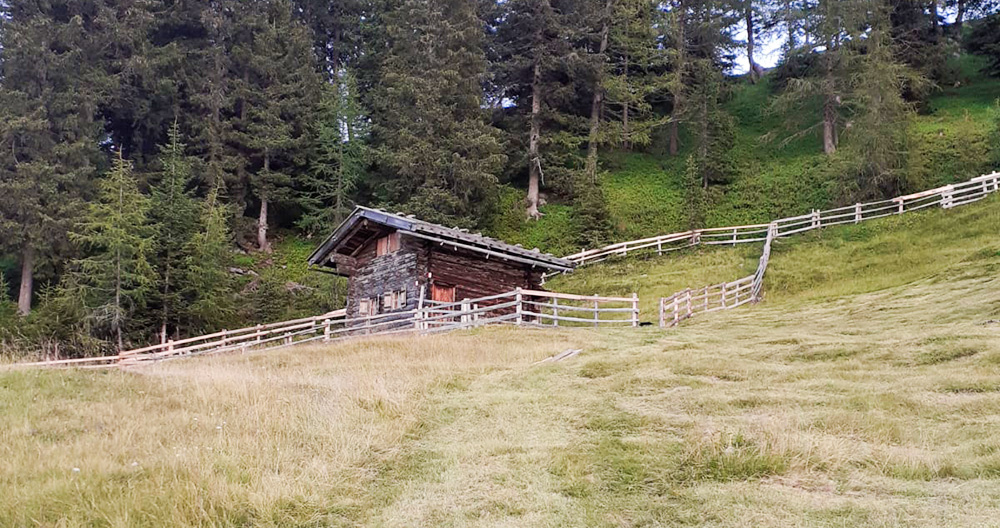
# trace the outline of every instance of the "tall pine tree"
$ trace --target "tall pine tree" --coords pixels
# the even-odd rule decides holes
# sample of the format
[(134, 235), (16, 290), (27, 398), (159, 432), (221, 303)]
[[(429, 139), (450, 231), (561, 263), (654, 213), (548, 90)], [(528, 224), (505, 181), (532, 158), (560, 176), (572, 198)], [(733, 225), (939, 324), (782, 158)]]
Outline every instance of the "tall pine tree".
[(3, 21), (0, 46), (3, 62), (3, 75), (0, 95), (0, 246), (20, 257), (19, 312), (26, 315), (31, 309), (35, 288), (35, 271), (46, 259), (58, 265), (69, 255), (71, 249), (65, 242), (67, 232), (74, 222), (91, 185), (90, 181), (99, 159), (98, 141), (101, 125), (96, 121), (97, 91), (104, 80), (101, 64), (96, 62), (93, 6), (88, 3), (59, 0), (48, 2), (13, 0), (7, 3), (7, 18)]
[(98, 183), (98, 198), (91, 203), (85, 218), (70, 234), (70, 239), (80, 246), (86, 256), (76, 261), (71, 290), (63, 292), (79, 301), (86, 313), (85, 326), (95, 336), (114, 340), (118, 351), (124, 350), (126, 334), (132, 329), (136, 314), (144, 307), (155, 284), (155, 274), (148, 260), (152, 250), (148, 221), (149, 199), (140, 192), (130, 163), (122, 158), (119, 152), (112, 168)]
[(404, 0), (387, 18), (388, 51), (381, 66), (382, 83), (373, 100), (373, 137), (387, 202), (414, 213), (428, 220), (452, 225), (475, 226), (489, 213), (497, 195), (497, 176), (505, 160), (500, 135), (488, 122), (483, 105), (483, 85), (487, 68), (483, 46), (483, 26), (477, 15), (475, 3), (464, 0)]
[(301, 179), (300, 202), (304, 211), (298, 222), (300, 228), (312, 234), (332, 230), (349, 215), (353, 207), (351, 196), (357, 184), (365, 175), (369, 159), (367, 142), (369, 125), (358, 100), (358, 87), (353, 75), (344, 71), (338, 78), (336, 84), (328, 84), (324, 88), (322, 97), (311, 132), (310, 168)]
[(260, 251), (271, 252), (268, 233), (273, 206), (290, 200), (289, 192), (295, 174), (299, 172), (306, 147), (306, 130), (319, 89), (319, 78), (310, 35), (306, 26), (293, 16), (293, 7), (290, 0), (263, 0), (233, 6), (235, 30), (241, 34), (232, 51), (236, 78), (237, 123), (231, 139), (239, 145), (244, 155), (245, 184), (259, 205), (257, 228), (257, 244)]
[(201, 206), (199, 230), (192, 239), (186, 251), (187, 256), (184, 268), (183, 296), (185, 303), (183, 313), (186, 329), (192, 334), (215, 331), (230, 322), (235, 310), (234, 282), (229, 270), (232, 260), (232, 242), (229, 227), (230, 212), (220, 198), (220, 188), (211, 189)]
[(152, 228), (153, 240), (151, 255), (157, 276), (156, 290), (150, 294), (150, 308), (156, 311), (161, 340), (166, 340), (170, 331), (176, 331), (181, 322), (182, 313), (185, 302), (181, 292), (186, 271), (187, 259), (191, 241), (199, 222), (197, 202), (193, 195), (192, 174), (193, 162), (186, 153), (186, 146), (181, 139), (179, 126), (176, 122), (169, 130), (168, 143), (161, 147), (160, 161), (161, 167), (158, 180), (152, 183), (150, 190), (151, 207), (149, 217)]

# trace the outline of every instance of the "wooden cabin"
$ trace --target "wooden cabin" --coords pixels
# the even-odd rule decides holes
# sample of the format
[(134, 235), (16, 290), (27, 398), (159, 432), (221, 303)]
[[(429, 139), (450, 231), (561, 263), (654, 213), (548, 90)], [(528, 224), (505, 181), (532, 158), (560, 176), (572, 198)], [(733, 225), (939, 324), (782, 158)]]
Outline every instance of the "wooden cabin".
[(530, 250), (460, 229), (445, 227), (400, 214), (393, 214), (359, 206), (351, 215), (309, 258), (310, 265), (322, 267), (349, 278), (347, 318), (364, 317), (416, 309), (420, 304), (420, 295), (426, 300), (448, 303), (506, 293), (517, 289), (541, 289), (544, 273), (572, 271), (574, 263), (536, 250)]

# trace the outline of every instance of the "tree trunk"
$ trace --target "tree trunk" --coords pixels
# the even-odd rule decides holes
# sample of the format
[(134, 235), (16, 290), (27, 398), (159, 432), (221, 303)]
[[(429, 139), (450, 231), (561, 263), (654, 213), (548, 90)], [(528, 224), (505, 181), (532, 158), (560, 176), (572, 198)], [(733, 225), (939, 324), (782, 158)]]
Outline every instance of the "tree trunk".
[(168, 299), (170, 292), (170, 278), (171, 266), (169, 263), (170, 254), (168, 254), (168, 262), (165, 269), (164, 276), (163, 301), (163, 307), (161, 323), (161, 344), (166, 343), (168, 333), (169, 307), (169, 303)]
[(931, 13), (932, 25), (935, 37), (941, 37), (943, 29), (940, 22), (940, 11), (939, 0), (931, 0)]
[(957, 11), (955, 23), (954, 23), (956, 35), (958, 39), (962, 38), (963, 25), (966, 12), (966, 0), (958, 0), (957, 5)]
[[(598, 137), (604, 94), (601, 84), (601, 76), (600, 74), (594, 84), (590, 122), (590, 127), (586, 171), (592, 183), (596, 183), (598, 159)], [(608, 0), (606, 4), (606, 10), (601, 33), (601, 41), (598, 53), (603, 57), (607, 50), (610, 30), (609, 22), (613, 0)]]
[(120, 250), (117, 250), (115, 257), (115, 311), (115, 315), (113, 325), (113, 330), (117, 337), (117, 342), (118, 352), (121, 353), (124, 349), (123, 341), (122, 316), (122, 256)]
[(259, 250), (266, 253), (271, 253), (272, 249), (267, 238), (268, 224), (268, 213), (269, 203), (267, 197), (262, 197), (261, 202), (258, 226), (257, 240)]
[(839, 51), (839, 41), (828, 40), (825, 56), (825, 77), (823, 81), (824, 99), (823, 110), (823, 137), (824, 153), (829, 156), (837, 152), (837, 138), (836, 123), (838, 100), (836, 93), (836, 83), (833, 70), (833, 54)]
[(529, 153), (529, 182), (527, 198), (527, 215), (529, 219), (537, 219), (542, 216), (538, 209), (539, 203), (539, 189), (541, 173), (541, 164), (539, 148), (540, 138), (541, 86), (541, 68), (540, 61), (536, 57), (533, 69), (532, 92), (532, 110), (530, 122)]
[(686, 46), (685, 23), (683, 5), (679, 2), (675, 4), (675, 9), (678, 13), (676, 19), (677, 61), (675, 65), (675, 74), (676, 78), (672, 89), (673, 105), (669, 129), (670, 155), (675, 157), (679, 152), (679, 122), (682, 110), (684, 91), (684, 72), (686, 68)]
[(707, 166), (708, 150), (708, 144), (710, 140), (710, 133), (708, 101), (707, 96), (703, 96), (701, 107), (700, 140), (699, 151), (700, 163), (702, 170), (702, 187), (707, 190), (709, 185)]
[[(627, 98), (630, 94), (626, 97), (623, 107), (623, 148), (627, 151), (631, 151), (630, 128), (630, 102)], [(626, 81), (626, 91), (628, 91), (628, 79), (629, 57), (626, 53), (624, 57), (624, 74)]]
[[(259, 250), (265, 253), (271, 253), (272, 249), (267, 238), (268, 224), (268, 215), (269, 201), (266, 192), (261, 192), (261, 204), (258, 225), (258, 246)], [(270, 158), (269, 153), (265, 149), (264, 164), (263, 170), (265, 174), (269, 172), (270, 168)]]
[(33, 272), (35, 257), (35, 252), (33, 247), (27, 242), (22, 254), (22, 265), (18, 304), (19, 313), (23, 316), (29, 315), (31, 310), (33, 293)]
[(784, 0), (784, 14), (787, 32), (786, 51), (790, 52), (795, 49), (796, 45), (795, 38), (795, 34), (797, 30), (797, 26), (792, 10), (792, 4), (791, 0)]
[(836, 98), (828, 95), (824, 103), (823, 132), (824, 154), (831, 155), (837, 152), (836, 113), (835, 107), (836, 105)]
[(679, 152), (679, 125), (677, 119), (671, 119), (669, 126), (669, 152), (671, 156), (676, 156)]
[(760, 66), (756, 64), (754, 59), (755, 51), (755, 38), (753, 14), (753, 0), (746, 0), (745, 11), (745, 18), (747, 29), (747, 45), (749, 72), (749, 79), (752, 84), (756, 84), (759, 80), (761, 75)]

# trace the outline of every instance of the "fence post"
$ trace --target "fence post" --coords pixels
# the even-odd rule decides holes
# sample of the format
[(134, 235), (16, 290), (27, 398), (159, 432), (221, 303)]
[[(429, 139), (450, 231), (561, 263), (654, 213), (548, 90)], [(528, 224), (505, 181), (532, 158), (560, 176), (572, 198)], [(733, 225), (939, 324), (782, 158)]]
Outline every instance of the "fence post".
[(519, 286), (515, 291), (516, 313), (516, 325), (523, 325), (523, 318), (522, 295), (522, 290)]
[(722, 284), (722, 300), (721, 305), (723, 309), (727, 309), (727, 301), (726, 297), (727, 293), (727, 283)]
[(899, 202), (898, 209), (898, 214), (902, 214), (905, 212), (904, 207), (904, 205), (905, 201), (901, 199)]
[(262, 335), (263, 325), (261, 324), (257, 324), (256, 327), (256, 343), (258, 343), (259, 344), (262, 340)]
[(953, 197), (954, 185), (949, 185), (944, 188), (942, 195), (942, 200), (941, 204), (943, 208), (947, 209), (953, 207)]
[(692, 290), (688, 289), (686, 293), (687, 303), (687, 318), (691, 318), (693, 316), (692, 297)]
[(657, 252), (658, 256), (662, 256), (663, 252), (662, 251), (662, 240), (658, 240), (657, 245)]
[(674, 322), (673, 326), (677, 326), (679, 323), (679, 295), (674, 298), (673, 303), (673, 316)]
[(664, 329), (665, 325), (665, 299), (661, 297), (659, 300), (659, 327)]
[(174, 340), (172, 339), (168, 339), (167, 342), (167, 351), (169, 355), (173, 355), (174, 349)]
[(733, 228), (733, 234), (732, 241), (734, 248), (737, 244), (737, 242), (738, 228), (736, 227)]
[(632, 295), (632, 327), (639, 327), (639, 299), (638, 294), (634, 292)]
[(464, 325), (469, 324), (469, 317), (468, 313), (470, 309), (470, 305), (468, 297), (462, 301), (461, 308), (460, 322)]
[(227, 344), (228, 339), (227, 338), (228, 334), (228, 330), (224, 329), (221, 332), (222, 336), (221, 341), (221, 347), (219, 348), (224, 348)]
[(559, 314), (558, 307), (558, 298), (554, 297), (552, 298), (553, 302), (553, 326), (559, 327), (559, 322), (558, 318)]
[(426, 291), (426, 286), (421, 284), (419, 292), (417, 312), (414, 314), (415, 324), (415, 328), (418, 332), (424, 330), (424, 325), (423, 321), (424, 315), (424, 299)]
[(853, 223), (857, 224), (861, 222), (862, 220), (862, 204), (858, 202), (855, 206), (855, 222)]
[(595, 298), (599, 296), (596, 294), (593, 296), (595, 297), (594, 304), (594, 326), (595, 328), (599, 327), (599, 302)]
[(324, 322), (324, 337), (323, 342), (329, 342), (331, 338), (331, 320), (327, 318)]

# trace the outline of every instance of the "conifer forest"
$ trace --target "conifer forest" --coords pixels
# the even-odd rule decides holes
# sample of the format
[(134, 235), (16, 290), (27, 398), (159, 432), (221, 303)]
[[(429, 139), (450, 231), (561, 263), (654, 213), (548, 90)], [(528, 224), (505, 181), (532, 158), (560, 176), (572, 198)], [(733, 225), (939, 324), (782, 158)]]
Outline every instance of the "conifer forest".
[[(358, 205), (411, 214), (431, 222), (473, 230), (561, 256), (584, 248), (681, 229), (731, 225), (912, 192), (1000, 168), (1000, 1), (982, 0), (0, 0), (0, 355), (66, 357), (106, 354), (171, 339), (337, 309), (344, 303), (344, 281), (306, 268), (305, 256)], [(928, 118), (943, 109), (952, 119)]]

